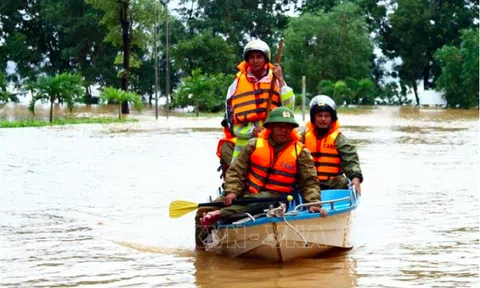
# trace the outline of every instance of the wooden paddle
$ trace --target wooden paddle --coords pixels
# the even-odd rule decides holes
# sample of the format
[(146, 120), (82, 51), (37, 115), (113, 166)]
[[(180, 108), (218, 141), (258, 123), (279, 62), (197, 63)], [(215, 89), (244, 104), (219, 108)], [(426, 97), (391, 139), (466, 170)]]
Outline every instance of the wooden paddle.
[[(223, 201), (212, 202), (204, 203), (197, 203), (188, 201), (180, 200), (172, 201), (169, 208), (169, 218), (178, 218), (183, 216), (201, 207), (224, 207)], [(265, 198), (246, 198), (238, 200), (232, 201), (232, 205), (240, 205), (252, 203), (272, 202), (279, 201), (290, 201), (294, 198), (291, 196), (287, 197)]]
[[(270, 87), (268, 100), (267, 105), (266, 115), (268, 118), (268, 115), (271, 109), (272, 99), (275, 85), (276, 81), (276, 77), (277, 76), (273, 75)], [(284, 39), (281, 39), (279, 43), (279, 48), (276, 57), (275, 64), (279, 64), (281, 60), (282, 52), (283, 51)]]

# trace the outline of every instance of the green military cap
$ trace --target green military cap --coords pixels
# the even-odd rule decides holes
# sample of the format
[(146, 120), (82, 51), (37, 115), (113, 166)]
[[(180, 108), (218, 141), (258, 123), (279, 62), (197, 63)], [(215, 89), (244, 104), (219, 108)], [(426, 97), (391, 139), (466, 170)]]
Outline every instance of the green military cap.
[(285, 107), (278, 107), (270, 112), (264, 124), (265, 127), (268, 127), (269, 124), (278, 123), (285, 123), (292, 124), (295, 128), (299, 126), (294, 117), (294, 115), (293, 111)]

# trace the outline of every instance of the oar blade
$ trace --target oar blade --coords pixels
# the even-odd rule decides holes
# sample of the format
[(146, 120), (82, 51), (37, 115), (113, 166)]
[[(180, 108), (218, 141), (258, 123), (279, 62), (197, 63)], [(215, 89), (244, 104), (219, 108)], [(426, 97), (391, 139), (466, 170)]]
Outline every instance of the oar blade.
[(170, 205), (169, 210), (169, 217), (172, 218), (178, 218), (191, 212), (197, 209), (198, 207), (198, 203), (188, 201), (178, 200), (177, 201), (173, 201)]

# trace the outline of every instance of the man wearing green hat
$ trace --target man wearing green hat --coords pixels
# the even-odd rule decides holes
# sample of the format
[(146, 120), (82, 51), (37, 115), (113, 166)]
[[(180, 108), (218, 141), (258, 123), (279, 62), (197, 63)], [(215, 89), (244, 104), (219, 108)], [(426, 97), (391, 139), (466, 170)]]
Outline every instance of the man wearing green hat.
[[(247, 212), (254, 214), (261, 213), (273, 203), (255, 203), (244, 205), (232, 205), (232, 201), (241, 197), (246, 198), (268, 198), (285, 197), (291, 193), (295, 184), (306, 203), (320, 201), (320, 190), (313, 160), (309, 152), (300, 141), (300, 136), (295, 129), (299, 126), (295, 119), (292, 111), (284, 107), (279, 107), (270, 112), (264, 124), (265, 129), (255, 138), (251, 139), (227, 171), (225, 181), (225, 197), (223, 201), (226, 207), (216, 211), (209, 212), (201, 219), (201, 223), (206, 226), (210, 225), (220, 219)], [(318, 205), (309, 207), (309, 212), (320, 212), (322, 217), (326, 217), (326, 211)]]

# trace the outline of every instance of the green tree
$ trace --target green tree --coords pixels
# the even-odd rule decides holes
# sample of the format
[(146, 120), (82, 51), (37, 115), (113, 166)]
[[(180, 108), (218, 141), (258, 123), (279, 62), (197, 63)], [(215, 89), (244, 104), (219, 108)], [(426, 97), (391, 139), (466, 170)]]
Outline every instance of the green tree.
[(180, 7), (177, 11), (189, 29), (190, 38), (200, 32), (211, 30), (214, 35), (220, 36), (225, 39), (230, 46), (234, 49), (236, 55), (241, 55), (243, 47), (251, 38), (257, 38), (261, 39), (270, 45), (275, 51), (279, 37), (287, 25), (288, 17), (285, 13), (293, 11), (297, 6), (298, 0), (260, 0), (256, 1), (246, 0), (231, 1), (219, 0), (180, 0)]
[(323, 80), (337, 81), (351, 77), (357, 79), (369, 78), (371, 74), (370, 61), (369, 57), (373, 52), (373, 48), (368, 36), (364, 17), (359, 7), (351, 3), (347, 3), (335, 7), (331, 12), (327, 13), (320, 11), (315, 14), (305, 14), (291, 20), (285, 33), (285, 57), (283, 62), (288, 82), (296, 90), (300, 90), (302, 74), (306, 76), (307, 82), (307, 93), (318, 94), (318, 84)]
[[(132, 67), (141, 65), (140, 57), (132, 53), (132, 46), (137, 46), (145, 49), (146, 45), (152, 42), (152, 35), (154, 30), (153, 23), (154, 23), (153, 2), (148, 0), (84, 0), (97, 8), (103, 10), (105, 14), (100, 22), (108, 27), (108, 32), (104, 41), (111, 43), (116, 47), (121, 47), (122, 52), (114, 63), (122, 64), (122, 68), (119, 73), (121, 80), (121, 89), (125, 91), (129, 90), (129, 78)], [(128, 101), (122, 104), (122, 113), (129, 113)], [(162, 14), (161, 5), (159, 9)]]
[(374, 104), (375, 97), (378, 95), (377, 87), (373, 81), (369, 79), (361, 79), (358, 83), (357, 89), (354, 92), (355, 103), (359, 104), (368, 105)]
[(81, 73), (85, 78), (84, 82), (87, 102), (92, 102), (90, 91), (90, 85), (96, 84), (105, 85), (117, 80), (116, 71), (110, 67), (117, 53), (111, 45), (101, 42), (106, 34), (106, 27), (99, 24), (103, 12), (85, 4), (85, 0), (58, 0), (24, 1), (6, 0), (1, 3), (0, 22), (2, 27), (0, 35), (5, 41), (0, 47), (0, 67), (5, 68), (8, 61), (13, 61), (16, 65), (16, 70), (14, 74), (9, 76), (10, 80), (17, 85), (17, 88), (27, 81), (35, 81), (38, 75), (43, 72), (50, 75), (74, 71)]
[(229, 84), (232, 80), (232, 78), (220, 73), (215, 75), (210, 75), (202, 74), (201, 69), (196, 69), (192, 71), (192, 75), (182, 79), (180, 84), (176, 92), (176, 105), (181, 107), (194, 106), (197, 113), (197, 118), (200, 111), (205, 111), (210, 112), (216, 110), (224, 104), (224, 98)]
[(172, 55), (175, 61), (175, 67), (180, 70), (187, 71), (192, 71), (197, 68), (200, 68), (205, 74), (220, 73), (233, 73), (236, 65), (232, 65), (238, 58), (234, 53), (233, 49), (225, 40), (218, 36), (214, 36), (210, 30), (191, 38), (182, 40), (178, 43), (172, 51)]
[(33, 91), (33, 96), (28, 109), (34, 114), (35, 103), (40, 100), (42, 102), (50, 101), (50, 111), (49, 118), (50, 124), (53, 120), (53, 105), (55, 101), (66, 102), (68, 109), (72, 112), (75, 103), (80, 101), (82, 96), (85, 94), (82, 86), (82, 78), (79, 74), (63, 73), (54, 77), (50, 76), (42, 76), (35, 82), (31, 82), (27, 87), (27, 89)]
[[(365, 19), (366, 25), (371, 36), (373, 36), (372, 41), (377, 47), (382, 45), (381, 31), (386, 28), (385, 27), (389, 25), (387, 21), (387, 11), (394, 9), (393, 5), (395, 1), (362, 0), (305, 0), (303, 5), (301, 8), (301, 13), (304, 14), (308, 13), (313, 14), (319, 11), (331, 12), (336, 6), (349, 2), (357, 4), (360, 8)], [(370, 56), (370, 64), (373, 69), (373, 79), (378, 87), (382, 84), (385, 74), (385, 68), (383, 67), (385, 63), (384, 57), (372, 53)]]
[(348, 87), (349, 95), (348, 99), (349, 103), (366, 105), (367, 104), (373, 104), (377, 93), (375, 83), (371, 80), (366, 78), (359, 80), (349, 77), (345, 81)]
[(349, 104), (350, 92), (346, 82), (341, 80), (337, 80), (333, 85), (333, 93), (332, 97), (336, 103), (340, 105), (347, 104)]
[(417, 81), (422, 79), (425, 89), (433, 88), (440, 72), (434, 56), (435, 52), (443, 46), (458, 41), (462, 29), (471, 28), (477, 26), (474, 22), (478, 17), (478, 0), (455, 0), (449, 1), (427, 0), (399, 0), (394, 2), (397, 6), (388, 18), (388, 25), (383, 26), (382, 35), (382, 52), (391, 58), (400, 57), (402, 61), (396, 68), (403, 83), (413, 88), (418, 105)]
[(0, 104), (9, 102), (10, 101), (14, 102), (18, 102), (19, 100), (15, 94), (9, 92), (7, 88), (8, 83), (4, 73), (2, 72), (0, 72)]
[(446, 99), (448, 106), (454, 107), (458, 105), (460, 107), (467, 108), (479, 105), (479, 40), (479, 33), (478, 29), (463, 30), (462, 37), (462, 42), (460, 47), (450, 46), (445, 46), (435, 53), (435, 58), (438, 62), (442, 70), (442, 74), (437, 81), (437, 88), (444, 92), (444, 98)]
[(331, 96), (337, 103), (342, 104), (344, 103), (349, 104), (373, 104), (375, 98), (377, 94), (375, 83), (371, 80), (366, 78), (359, 81), (351, 77), (347, 77), (344, 81), (340, 80), (335, 82), (328, 80), (324, 80), (320, 82), (317, 89), (322, 94)]
[[(6, 2), (2, 1), (0, 15), (0, 24), (1, 22), (0, 37), (4, 41), (0, 47), (0, 66), (4, 71), (8, 61), (15, 61), (17, 76), (12, 78), (15, 83), (21, 83), (22, 79), (27, 79), (34, 81), (41, 68), (42, 60), (51, 63), (51, 58), (41, 57), (47, 55), (54, 57), (54, 54), (49, 52), (52, 48), (47, 47), (47, 36), (45, 24), (40, 15), (41, 8), (38, 1), (29, 1), (25, 2), (12, 0), (6, 0)], [(53, 65), (44, 65), (44, 70)], [(52, 47), (55, 43), (50, 43)]]
[(105, 87), (100, 96), (100, 103), (103, 105), (110, 103), (112, 101), (119, 103), (119, 120), (122, 116), (122, 103), (126, 103), (125, 102), (133, 104), (137, 111), (141, 111), (143, 108), (143, 103), (141, 97), (137, 94), (132, 92), (126, 91), (111, 87)]
[(315, 13), (321, 10), (327, 12), (331, 11), (334, 7), (340, 4), (345, 1), (339, 0), (305, 0), (303, 5), (300, 9), (303, 14), (308, 13)]
[(321, 94), (326, 95), (331, 96), (329, 95), (334, 95), (334, 85), (335, 83), (330, 80), (322, 80), (318, 85), (317, 89), (320, 95)]
[(396, 82), (389, 82), (380, 86), (378, 90), (378, 98), (374, 99), (374, 103), (379, 104), (400, 105), (407, 104), (411, 104), (411, 100), (407, 98), (406, 93), (406, 89), (404, 92), (405, 86), (400, 85)]

